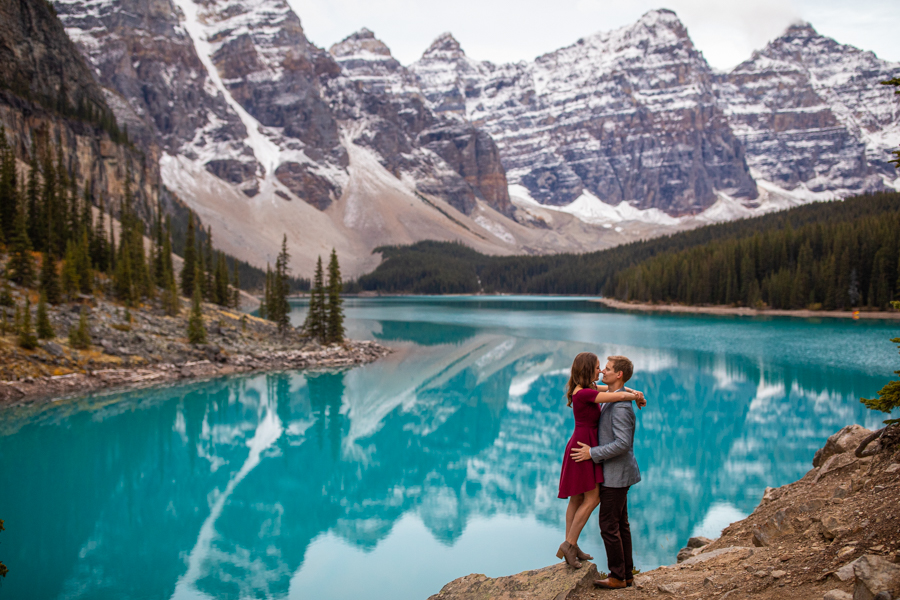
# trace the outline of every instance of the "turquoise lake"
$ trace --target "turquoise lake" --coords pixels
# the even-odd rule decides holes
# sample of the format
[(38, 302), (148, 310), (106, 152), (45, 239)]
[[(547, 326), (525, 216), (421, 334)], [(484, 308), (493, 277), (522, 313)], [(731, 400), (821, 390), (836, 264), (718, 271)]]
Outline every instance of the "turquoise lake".
[[(900, 336), (900, 323), (822, 319), (758, 318), (621, 313), (582, 299), (530, 297), (353, 298), (346, 302), (348, 336), (388, 344), (395, 352), (380, 362), (340, 372), (257, 374), (157, 389), (63, 400), (46, 406), (0, 410), (0, 515), (7, 529), (0, 534), (0, 558), (11, 570), (0, 586), (0, 599), (425, 599), (452, 579), (474, 572), (496, 577), (552, 564), (563, 535), (566, 501), (556, 498), (562, 452), (574, 423), (561, 392), (573, 357), (580, 351), (630, 356), (637, 372), (629, 385), (645, 392), (650, 406), (639, 412), (635, 451), (644, 479), (628, 494), (636, 562), (644, 570), (671, 563), (690, 535), (710, 535), (753, 511), (766, 487), (792, 482), (810, 470), (813, 454), (830, 434), (850, 422), (876, 428), (886, 416), (866, 410), (857, 399), (877, 393), (900, 363), (892, 337)], [(602, 541), (593, 515), (580, 543), (605, 568)], [(306, 308), (296, 305), (293, 320), (301, 323)]]

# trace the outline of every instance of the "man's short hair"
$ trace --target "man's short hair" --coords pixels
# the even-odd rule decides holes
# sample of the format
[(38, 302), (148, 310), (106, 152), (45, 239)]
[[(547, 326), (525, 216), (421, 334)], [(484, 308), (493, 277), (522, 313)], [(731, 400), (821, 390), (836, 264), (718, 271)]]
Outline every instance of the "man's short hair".
[(612, 362), (613, 368), (615, 372), (622, 372), (623, 376), (623, 383), (627, 382), (632, 377), (633, 371), (633, 364), (631, 360), (624, 356), (610, 356), (606, 358)]

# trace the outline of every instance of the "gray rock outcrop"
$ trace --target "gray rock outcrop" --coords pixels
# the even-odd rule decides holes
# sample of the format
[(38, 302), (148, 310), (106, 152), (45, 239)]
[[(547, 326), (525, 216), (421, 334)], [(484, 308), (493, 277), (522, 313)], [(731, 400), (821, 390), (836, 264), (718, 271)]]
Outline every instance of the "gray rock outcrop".
[(584, 590), (592, 589), (593, 581), (598, 578), (597, 567), (592, 563), (585, 563), (582, 569), (572, 569), (564, 563), (558, 564), (540, 569), (528, 571), (505, 577), (489, 578), (481, 574), (473, 574), (454, 580), (443, 587), (439, 593), (432, 596), (427, 600), (469, 600), (473, 598), (505, 598), (521, 600), (564, 600)]

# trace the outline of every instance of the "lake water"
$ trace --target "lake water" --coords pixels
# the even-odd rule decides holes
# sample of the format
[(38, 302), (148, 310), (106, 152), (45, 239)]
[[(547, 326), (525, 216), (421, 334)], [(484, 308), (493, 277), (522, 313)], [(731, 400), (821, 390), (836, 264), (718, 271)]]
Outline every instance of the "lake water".
[[(0, 586), (0, 599), (366, 598), (423, 600), (454, 578), (475, 572), (497, 577), (551, 564), (563, 535), (566, 500), (556, 499), (562, 451), (574, 423), (561, 394), (573, 356), (580, 351), (630, 356), (637, 370), (629, 385), (645, 392), (651, 404), (639, 413), (635, 452), (644, 478), (628, 495), (637, 565), (645, 570), (670, 563), (691, 534), (715, 537), (725, 525), (752, 512), (767, 485), (778, 486), (801, 478), (827, 436), (850, 422), (876, 428), (885, 416), (867, 411), (857, 400), (883, 387), (900, 361), (890, 338), (900, 335), (900, 324), (859, 321), (631, 314), (610, 311), (580, 298), (441, 298), (349, 299), (346, 304), (350, 337), (379, 340), (396, 351), (381, 362), (341, 372), (260, 374), (152, 390), (93, 396), (37, 407), (0, 411), (0, 515), (8, 529), (0, 535), (0, 558), (11, 570)], [(593, 516), (580, 543), (605, 567), (602, 542)], [(293, 321), (302, 322), (304, 307), (296, 306)]]

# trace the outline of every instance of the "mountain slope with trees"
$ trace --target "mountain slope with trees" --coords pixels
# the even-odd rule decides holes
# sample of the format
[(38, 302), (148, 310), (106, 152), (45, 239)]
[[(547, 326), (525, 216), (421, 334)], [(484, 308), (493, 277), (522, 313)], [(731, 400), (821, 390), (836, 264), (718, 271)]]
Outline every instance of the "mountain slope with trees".
[(404, 247), (381, 247), (384, 260), (376, 270), (353, 283), (352, 289), (394, 293), (509, 293), (605, 295), (625, 300), (685, 302), (692, 304), (722, 304), (767, 305), (774, 308), (812, 307), (837, 309), (864, 306), (882, 309), (900, 295), (898, 232), (900, 228), (900, 193), (879, 193), (828, 203), (807, 205), (757, 218), (711, 226), (593, 253), (544, 256), (493, 257), (483, 255), (461, 245), (426, 242)]

